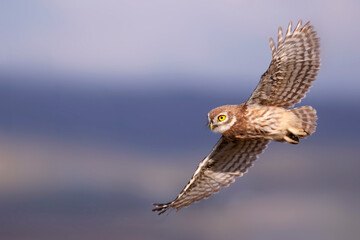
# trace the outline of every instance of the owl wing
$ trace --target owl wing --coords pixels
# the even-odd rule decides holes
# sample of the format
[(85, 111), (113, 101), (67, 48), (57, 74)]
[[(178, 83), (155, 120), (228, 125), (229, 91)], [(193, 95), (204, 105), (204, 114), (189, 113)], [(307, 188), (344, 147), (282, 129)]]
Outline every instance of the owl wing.
[(272, 53), (272, 60), (268, 69), (262, 76), (260, 81), (256, 88), (248, 100), (246, 104), (257, 104), (271, 106), (275, 106), (287, 108), (293, 106), (301, 100), (309, 89), (314, 81), (320, 66), (319, 48), (320, 44), (315, 32), (309, 22), (301, 27), (301, 19), (292, 33), (292, 23), (290, 22), (284, 39), (281, 26), (278, 31), (278, 35), (277, 50), (273, 38), (270, 38), (270, 45)]
[(184, 207), (189, 206), (191, 203), (199, 201), (210, 196), (211, 194), (219, 192), (221, 186), (225, 187), (234, 182), (236, 177), (242, 176), (257, 158), (258, 154), (262, 153), (269, 141), (265, 139), (259, 138), (240, 139), (232, 141), (221, 137), (209, 155), (202, 160), (189, 182), (176, 198), (174, 201), (163, 204), (154, 204), (155, 208), (152, 210), (160, 213), (159, 215), (163, 213), (170, 208), (176, 209), (177, 211)]

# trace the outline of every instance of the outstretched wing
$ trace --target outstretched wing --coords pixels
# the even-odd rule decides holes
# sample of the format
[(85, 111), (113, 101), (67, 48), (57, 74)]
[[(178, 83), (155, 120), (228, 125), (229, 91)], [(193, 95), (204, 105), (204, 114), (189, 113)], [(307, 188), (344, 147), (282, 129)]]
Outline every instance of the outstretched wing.
[(170, 208), (176, 209), (177, 211), (184, 207), (208, 197), (212, 194), (218, 192), (222, 186), (226, 186), (235, 181), (235, 178), (243, 175), (256, 159), (258, 154), (262, 153), (269, 141), (265, 139), (259, 138), (240, 139), (232, 141), (221, 137), (217, 144), (214, 147), (210, 154), (201, 161), (197, 169), (189, 182), (174, 201), (164, 204), (154, 204), (155, 208), (152, 211), (158, 211), (160, 215)]
[(319, 48), (320, 44), (315, 32), (309, 22), (301, 27), (301, 19), (292, 33), (292, 23), (290, 22), (284, 39), (281, 26), (278, 31), (278, 35), (277, 50), (273, 38), (270, 38), (270, 45), (272, 53), (272, 60), (268, 69), (262, 76), (258, 85), (247, 102), (247, 104), (257, 104), (271, 106), (275, 106), (287, 108), (293, 106), (303, 98), (315, 79), (320, 66)]

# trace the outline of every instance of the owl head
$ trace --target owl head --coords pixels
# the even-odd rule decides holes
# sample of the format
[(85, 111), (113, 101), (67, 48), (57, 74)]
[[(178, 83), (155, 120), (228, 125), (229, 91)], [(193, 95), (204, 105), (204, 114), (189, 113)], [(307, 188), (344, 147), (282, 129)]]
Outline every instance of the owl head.
[(212, 131), (214, 131), (222, 134), (228, 130), (233, 126), (237, 119), (236, 120), (236, 115), (237, 105), (226, 105), (219, 107), (212, 110), (208, 113), (208, 125)]

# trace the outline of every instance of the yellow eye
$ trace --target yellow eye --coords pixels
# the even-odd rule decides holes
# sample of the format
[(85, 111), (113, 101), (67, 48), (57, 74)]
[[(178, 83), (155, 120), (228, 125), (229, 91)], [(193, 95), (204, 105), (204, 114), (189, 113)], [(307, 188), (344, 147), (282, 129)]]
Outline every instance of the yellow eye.
[(222, 122), (223, 121), (227, 118), (226, 117), (225, 115), (219, 115), (218, 117), (218, 121)]

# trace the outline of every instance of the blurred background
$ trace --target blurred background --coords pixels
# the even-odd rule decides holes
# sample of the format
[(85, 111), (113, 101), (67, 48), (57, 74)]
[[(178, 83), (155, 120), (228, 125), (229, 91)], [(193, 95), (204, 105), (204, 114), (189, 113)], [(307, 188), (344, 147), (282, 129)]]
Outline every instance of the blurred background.
[[(360, 231), (360, 146), (359, 133), (360, 110), (359, 82), (360, 46), (360, 2), (356, 0), (272, 1), (224, 0), (220, 1), (118, 0), (99, 1), (37, 0), (1, 0), (0, 8), (0, 240), (24, 239), (28, 240), (63, 239), (279, 239), (359, 239)], [(267, 38), (277, 36), (278, 25), (285, 28), (291, 19), (295, 24), (299, 19), (310, 20), (321, 38), (322, 64), (317, 80), (301, 104), (316, 107), (319, 116), (317, 133), (297, 145), (272, 143), (248, 173), (217, 195), (167, 216), (158, 216), (151, 211), (153, 202), (166, 202), (174, 199), (188, 181), (198, 164), (209, 152), (219, 137), (206, 127), (207, 112), (213, 108), (225, 104), (239, 104), (247, 99), (272, 60)]]

